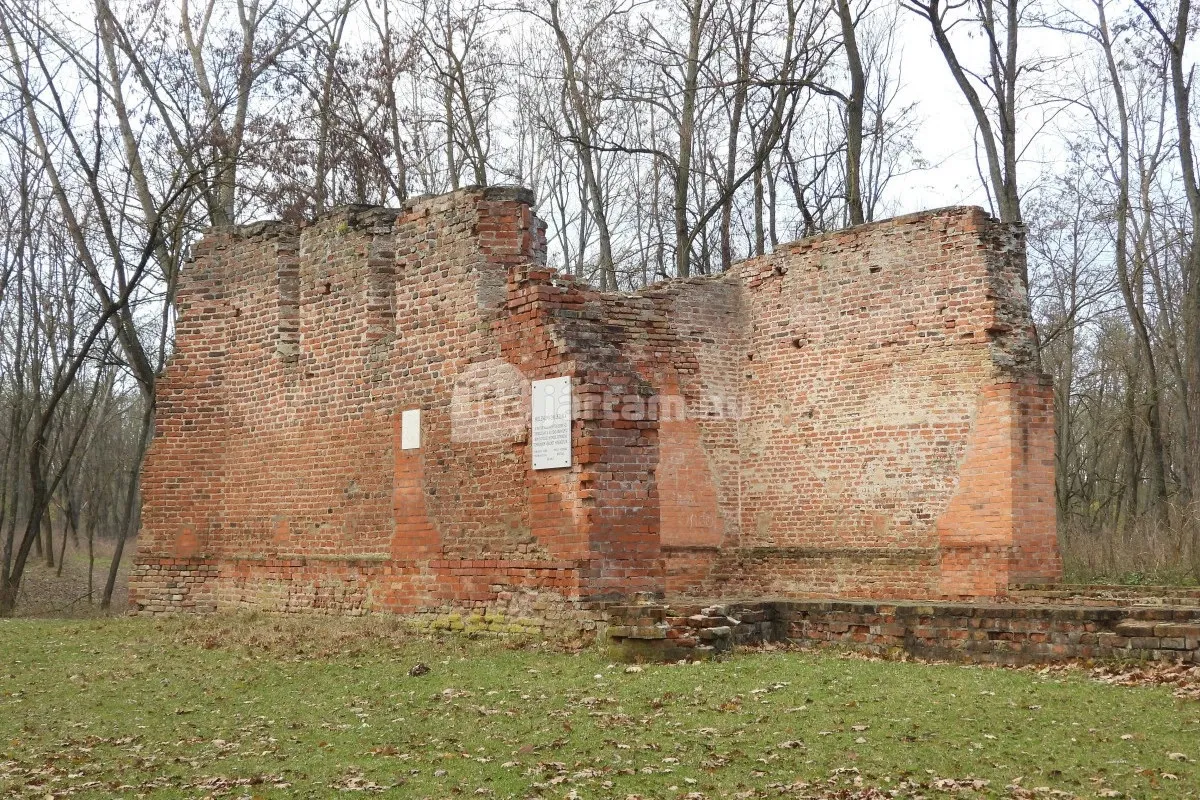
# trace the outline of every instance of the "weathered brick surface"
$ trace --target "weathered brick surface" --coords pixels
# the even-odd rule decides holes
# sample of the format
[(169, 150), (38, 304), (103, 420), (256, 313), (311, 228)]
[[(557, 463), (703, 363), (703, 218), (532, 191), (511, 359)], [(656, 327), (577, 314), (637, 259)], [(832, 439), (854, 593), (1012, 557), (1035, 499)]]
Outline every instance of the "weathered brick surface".
[[(403, 209), (343, 208), (300, 230), (273, 222), (210, 232), (181, 276), (175, 355), (161, 384), (157, 435), (145, 467), (143, 525), (131, 591), (135, 607), (148, 612), (247, 606), (334, 613), (386, 610), (420, 615), (451, 628), (592, 624), (605, 601), (642, 591), (701, 596), (969, 598), (1003, 595), (1011, 582), (1053, 582), (1059, 575), (1053, 520), (1050, 388), (1036, 370), (1033, 334), (1020, 277), (1023, 244), (1013, 231), (974, 209), (950, 209), (906, 217), (798, 242), (720, 276), (669, 282), (629, 295), (602, 294), (544, 268), (544, 230), (522, 189), (470, 189), (409, 202)], [(528, 421), (530, 380), (571, 375), (574, 389), (573, 466), (532, 471)], [(422, 409), (421, 447), (401, 450), (401, 411)]]
[[(972, 597), (1000, 594), (1015, 574), (1058, 575), (1051, 488), (1053, 479), (1051, 391), (1037, 371), (1033, 331), (1020, 278), (1023, 245), (1010, 228), (990, 220), (978, 209), (945, 209), (809, 239), (741, 265), (748, 330), (743, 377), (738, 545), (765, 549), (755, 570), (728, 568), (733, 554), (718, 559), (727, 590), (736, 591), (737, 575), (745, 575), (760, 593), (885, 597)], [(821, 574), (820, 559), (833, 559), (835, 576)]]

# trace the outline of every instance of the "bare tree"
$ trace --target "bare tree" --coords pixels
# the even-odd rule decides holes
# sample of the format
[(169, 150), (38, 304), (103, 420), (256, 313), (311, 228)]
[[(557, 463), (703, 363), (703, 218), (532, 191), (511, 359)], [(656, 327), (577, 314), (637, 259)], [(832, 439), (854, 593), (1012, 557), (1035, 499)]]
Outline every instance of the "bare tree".
[[(974, 117), (985, 154), (990, 193), (1000, 218), (1007, 222), (1021, 222), (1020, 191), (1017, 177), (1018, 155), (1017, 126), (1018, 81), (1025, 69), (1019, 60), (1018, 45), (1021, 29), (1025, 22), (1023, 0), (971, 0), (961, 3), (947, 3), (942, 0), (904, 0), (905, 7), (927, 20), (935, 42)], [(985, 45), (986, 68), (979, 72), (973, 71), (950, 38), (951, 28), (956, 25), (968, 25)], [(981, 97), (978, 85), (987, 96)]]
[[(156, 376), (166, 357), (170, 310), (189, 197), (196, 177), (179, 166), (156, 195), (152, 189), (128, 108), (119, 89), (119, 74), (114, 73), (111, 48), (93, 48), (90, 60), (86, 48), (69, 49), (70, 41), (42, 18), (17, 15), (0, 5), (0, 29), (13, 70), (10, 79), (28, 130), (31, 152), (45, 174), (47, 186), (67, 236), (73, 260), (86, 279), (96, 308), (94, 321), (83, 325), (78, 343), (71, 346), (49, 380), (46, 406), (33, 425), (30, 461), (31, 509), (27, 532), (16, 549), (1, 610), (10, 613), (25, 560), (62, 473), (47, 477), (46, 442), (59, 405), (105, 331), (111, 332), (112, 341), (145, 398), (140, 443), (132, 469), (137, 471), (152, 434)], [(121, 530), (102, 605), (109, 603), (125, 540), (137, 529), (137, 483), (134, 479), (125, 498)], [(153, 275), (166, 290), (153, 292), (161, 301), (150, 344), (143, 341), (145, 325), (136, 318), (136, 309), (151, 290), (146, 283)], [(110, 193), (110, 172), (116, 161), (131, 178), (140, 213), (134, 215), (125, 192)], [(118, 142), (105, 139), (107, 129), (98, 122), (107, 111), (117, 118)], [(41, 42), (52, 37), (63, 54), (62, 63), (50, 63)], [(97, 40), (102, 45), (108, 19), (100, 7)], [(61, 81), (64, 71), (74, 68), (75, 83)], [(97, 116), (93, 121), (80, 114), (79, 108), (90, 108)], [(63, 93), (66, 85), (82, 97), (70, 98)]]
[(1197, 182), (1196, 164), (1192, 128), (1191, 82), (1194, 68), (1188, 61), (1186, 49), (1193, 30), (1191, 0), (1179, 0), (1173, 9), (1163, 9), (1147, 0), (1134, 1), (1167, 49), (1169, 68), (1169, 84), (1172, 96), (1175, 121), (1179, 176), (1190, 220), (1183, 250), (1183, 289), (1182, 308), (1183, 336), (1181, 376), (1185, 401), (1182, 406), (1185, 422), (1185, 456), (1183, 464), (1188, 511), (1184, 516), (1191, 521), (1194, 543), (1200, 551), (1200, 523), (1197, 512), (1200, 502), (1200, 240), (1196, 232), (1200, 224), (1200, 186)]
[(597, 117), (602, 111), (592, 84), (599, 78), (592, 71), (603, 68), (603, 62), (590, 52), (614, 17), (628, 13), (629, 6), (624, 3), (606, 8), (584, 24), (573, 42), (564, 25), (558, 0), (548, 0), (548, 15), (538, 15), (553, 30), (561, 60), (564, 104), (563, 118), (570, 139), (576, 147), (586, 185), (588, 211), (596, 226), (599, 243), (598, 270), (601, 290), (616, 290), (617, 283), (604, 188), (601, 184), (599, 159), (602, 152), (595, 146), (599, 124)]

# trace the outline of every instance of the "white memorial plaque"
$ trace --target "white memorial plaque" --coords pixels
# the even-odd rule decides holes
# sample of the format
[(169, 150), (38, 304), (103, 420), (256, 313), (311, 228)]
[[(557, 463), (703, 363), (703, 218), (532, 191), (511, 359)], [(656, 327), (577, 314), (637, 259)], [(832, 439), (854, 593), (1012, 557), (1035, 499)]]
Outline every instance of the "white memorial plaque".
[(535, 470), (571, 467), (572, 384), (569, 376), (532, 381), (532, 465)]
[(421, 440), (421, 409), (410, 409), (402, 411), (401, 422), (401, 450), (407, 450), (419, 449)]

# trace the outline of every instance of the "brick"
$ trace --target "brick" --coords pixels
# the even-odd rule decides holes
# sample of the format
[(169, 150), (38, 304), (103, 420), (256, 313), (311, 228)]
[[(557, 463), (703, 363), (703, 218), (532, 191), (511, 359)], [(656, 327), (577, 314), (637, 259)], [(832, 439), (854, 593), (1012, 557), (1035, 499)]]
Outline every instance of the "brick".
[(1149, 621), (1127, 620), (1121, 622), (1115, 627), (1115, 631), (1118, 635), (1131, 638), (1134, 637), (1146, 638), (1154, 636), (1156, 627), (1155, 623)]
[(1167, 623), (1154, 626), (1154, 635), (1165, 638), (1167, 637), (1174, 638), (1178, 637), (1191, 638), (1200, 638), (1200, 624)]
[[(1013, 582), (1046, 583), (1060, 576), (1053, 523), (1053, 393), (1039, 369), (1022, 276), (1024, 255), (1020, 232), (967, 207), (910, 215), (786, 245), (720, 274), (605, 295), (545, 266), (545, 225), (534, 216), (530, 193), (512, 188), (476, 188), (412, 200), (400, 209), (353, 207), (334, 210), (302, 229), (274, 222), (210, 231), (180, 274), (175, 352), (161, 383), (157, 434), (144, 468), (142, 525), (131, 583), (131, 604), (142, 613), (252, 607), (292, 613), (401, 612), (443, 626), (507, 627), (529, 617), (584, 630), (602, 620), (604, 598), (760, 597), (942, 600), (996, 597)], [(530, 380), (562, 375), (574, 381), (573, 467), (533, 471), (527, 420)], [(818, 633), (871, 647), (891, 611), (843, 602)], [(669, 616), (703, 615), (702, 630), (767, 622), (764, 607), (696, 605)], [(936, 612), (925, 604), (918, 636), (942, 646), (978, 618), (971, 612)], [(638, 630), (664, 627), (667, 613), (650, 603), (613, 610), (613, 620)], [(422, 409), (421, 448), (401, 449), (401, 411)], [(1031, 616), (1026, 623), (1044, 644), (1050, 629)]]
[(699, 630), (698, 635), (701, 640), (710, 642), (714, 640), (725, 639), (732, 637), (733, 629), (728, 626), (707, 627)]

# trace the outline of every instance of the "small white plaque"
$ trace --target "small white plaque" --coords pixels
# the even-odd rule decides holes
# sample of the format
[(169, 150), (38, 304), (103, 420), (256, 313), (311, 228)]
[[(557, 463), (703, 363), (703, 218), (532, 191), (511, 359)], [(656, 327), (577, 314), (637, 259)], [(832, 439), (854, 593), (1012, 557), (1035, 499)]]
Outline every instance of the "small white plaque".
[(401, 450), (407, 450), (419, 449), (421, 441), (421, 409), (410, 409), (402, 411), (401, 422)]
[(532, 381), (532, 465), (535, 470), (571, 467), (572, 384), (570, 376)]

